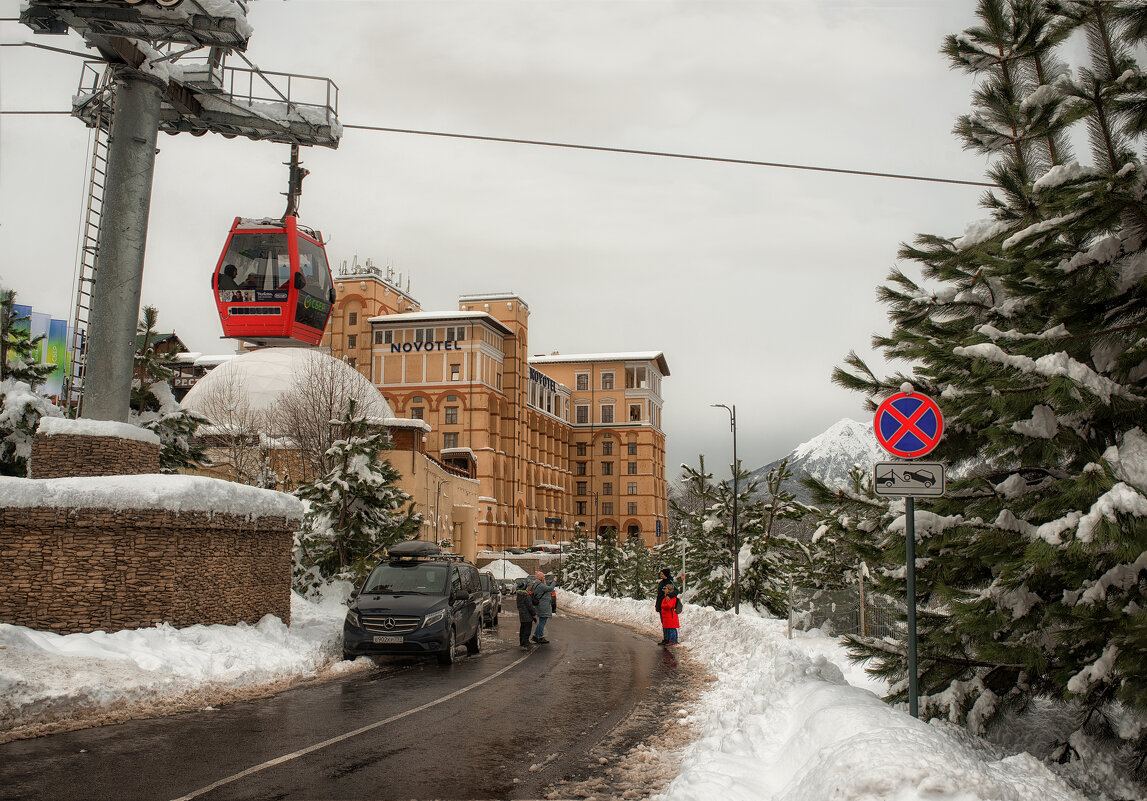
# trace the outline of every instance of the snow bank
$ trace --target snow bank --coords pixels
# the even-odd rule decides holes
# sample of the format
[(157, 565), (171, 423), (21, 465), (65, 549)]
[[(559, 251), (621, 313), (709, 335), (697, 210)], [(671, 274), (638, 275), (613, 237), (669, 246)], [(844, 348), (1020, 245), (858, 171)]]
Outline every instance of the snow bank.
[[(1035, 758), (1025, 754), (1000, 759), (987, 745), (949, 724), (922, 722), (880, 700), (884, 687), (852, 664), (836, 641), (816, 632), (795, 632), (789, 641), (784, 621), (726, 613), (686, 604), (682, 614), (681, 647), (716, 677), (695, 708), (679, 720), (696, 725), (702, 736), (686, 749), (680, 774), (660, 797), (666, 801), (761, 800), (774, 801), (910, 801), (1080, 801), (1084, 800)], [(561, 591), (560, 608), (632, 626), (656, 636), (661, 630), (651, 601), (590, 598)]]
[(529, 577), (531, 574), (517, 565), (504, 559), (497, 559), (486, 565), (479, 568), (481, 572), (486, 572), (491, 573), (496, 579), (515, 579)]
[(145, 629), (61, 635), (0, 623), (0, 743), (21, 737), (206, 707), (210, 704), (269, 694), (318, 675), (368, 669), (369, 661), (341, 662), (341, 624), (347, 610), (339, 594), (314, 603), (293, 595), (290, 628), (270, 614), (254, 625), (198, 625), (180, 629), (164, 624)]

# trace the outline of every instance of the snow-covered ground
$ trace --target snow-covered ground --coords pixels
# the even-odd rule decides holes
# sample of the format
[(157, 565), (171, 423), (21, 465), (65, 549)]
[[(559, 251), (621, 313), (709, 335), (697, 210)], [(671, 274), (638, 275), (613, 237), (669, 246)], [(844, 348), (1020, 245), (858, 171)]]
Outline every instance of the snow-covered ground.
[[(678, 711), (678, 720), (698, 733), (681, 756), (680, 771), (660, 797), (668, 801), (703, 800), (834, 801), (1085, 801), (1041, 763), (1028, 755), (1002, 757), (986, 744), (948, 724), (924, 723), (878, 700), (883, 688), (850, 662), (836, 640), (818, 632), (786, 634), (785, 622), (685, 605), (679, 648), (716, 678), (697, 694), (696, 706)], [(55, 635), (0, 623), (0, 741), (57, 730), (70, 718), (93, 723), (216, 705), (232, 699), (268, 693), (317, 678), (370, 668), (370, 661), (341, 662), (339, 636), (345, 608), (337, 592), (318, 604), (295, 597), (290, 628), (270, 616), (254, 626), (195, 626), (179, 630), (166, 626), (113, 633)], [(560, 608), (641, 629), (656, 637), (661, 632), (650, 601), (584, 597), (562, 592)]]

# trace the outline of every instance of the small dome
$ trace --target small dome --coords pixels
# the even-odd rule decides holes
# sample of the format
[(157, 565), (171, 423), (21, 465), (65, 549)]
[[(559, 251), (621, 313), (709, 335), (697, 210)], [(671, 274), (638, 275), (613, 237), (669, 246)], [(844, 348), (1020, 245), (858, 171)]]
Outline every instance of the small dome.
[(265, 348), (240, 355), (212, 369), (189, 390), (181, 405), (212, 420), (212, 410), (236, 388), (243, 389), (251, 412), (261, 412), (271, 409), (283, 395), (309, 376), (332, 382), (341, 391), (353, 396), (358, 402), (358, 411), (368, 417), (391, 418), (394, 414), (385, 399), (366, 377), (345, 363), (321, 352), (304, 348)]

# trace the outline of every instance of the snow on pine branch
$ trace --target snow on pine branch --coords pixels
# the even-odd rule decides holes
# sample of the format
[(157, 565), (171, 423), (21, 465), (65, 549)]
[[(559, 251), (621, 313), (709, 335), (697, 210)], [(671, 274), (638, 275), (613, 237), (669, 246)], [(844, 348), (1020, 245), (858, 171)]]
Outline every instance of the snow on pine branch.
[(988, 343), (969, 346), (958, 346), (952, 350), (955, 355), (984, 359), (1017, 369), (1024, 373), (1035, 373), (1049, 378), (1059, 376), (1068, 377), (1108, 404), (1113, 394), (1136, 400), (1143, 400), (1121, 386), (1072, 358), (1065, 352), (1051, 354), (1035, 359), (1025, 356), (1009, 354), (997, 345)]

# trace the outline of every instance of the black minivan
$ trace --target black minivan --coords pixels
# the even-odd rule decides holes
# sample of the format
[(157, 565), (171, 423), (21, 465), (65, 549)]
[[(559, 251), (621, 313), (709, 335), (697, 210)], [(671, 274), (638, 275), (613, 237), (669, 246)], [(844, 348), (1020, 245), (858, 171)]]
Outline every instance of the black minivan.
[(462, 556), (442, 552), (438, 545), (423, 541), (407, 541), (390, 547), (385, 557), (371, 572), (351, 598), (343, 629), (343, 655), (346, 660), (365, 655), (435, 655), (441, 664), (450, 664), (457, 660), (459, 643), (464, 643), (469, 654), (478, 654), (482, 647), (483, 590), (476, 567), (463, 561)]

